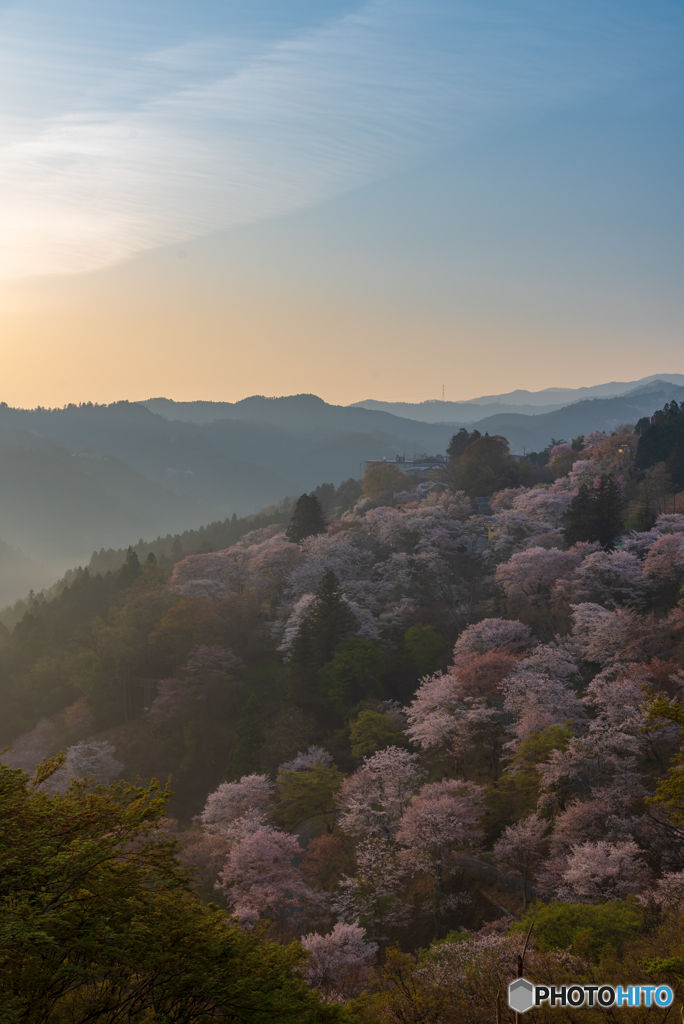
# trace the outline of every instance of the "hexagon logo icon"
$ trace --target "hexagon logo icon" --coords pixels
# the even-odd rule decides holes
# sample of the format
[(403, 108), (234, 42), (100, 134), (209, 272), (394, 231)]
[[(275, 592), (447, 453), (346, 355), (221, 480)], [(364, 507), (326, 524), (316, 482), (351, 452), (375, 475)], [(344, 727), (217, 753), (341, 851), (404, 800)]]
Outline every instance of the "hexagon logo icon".
[(523, 1013), (533, 1007), (534, 1003), (534, 987), (530, 982), (523, 978), (518, 978), (509, 985), (508, 992), (508, 997), (509, 1007), (517, 1012)]

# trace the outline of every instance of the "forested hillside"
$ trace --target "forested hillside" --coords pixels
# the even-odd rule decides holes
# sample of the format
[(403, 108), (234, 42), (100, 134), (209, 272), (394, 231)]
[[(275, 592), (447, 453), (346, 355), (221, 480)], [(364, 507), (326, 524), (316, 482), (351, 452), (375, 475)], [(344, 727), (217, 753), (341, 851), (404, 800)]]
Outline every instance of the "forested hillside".
[[(140, 538), (180, 534), (235, 516), (243, 517), (330, 480), (337, 485), (350, 478), (358, 479), (363, 463), (417, 453), (444, 454), (455, 426), (404, 418), (380, 410), (329, 405), (312, 394), (272, 399), (256, 396), (237, 403), (175, 403), (161, 398), (144, 403), (119, 402), (100, 406), (88, 403), (57, 409), (13, 409), (0, 402), (0, 542), (23, 552), (13, 559), (13, 573), (0, 580), (0, 604), (47, 586), (71, 566), (87, 564), (93, 550), (126, 548)], [(598, 429), (609, 431), (649, 416), (665, 402), (684, 397), (684, 391), (675, 385), (654, 381), (623, 396), (579, 402), (550, 413), (527, 415), (516, 413), (484, 416), (467, 427), (482, 434), (505, 435), (515, 455), (543, 449), (551, 438), (570, 438)]]
[[(684, 506), (678, 498), (680, 407), (669, 405), (642, 434), (596, 432), (548, 447), (527, 464), (511, 458), (505, 438), (462, 431), (452, 438), (445, 476), (420, 493), (395, 466), (368, 471), (361, 492), (327, 485), (260, 522), (214, 524), (215, 551), (187, 536), (187, 547), (129, 550), (120, 567), (83, 570), (51, 600), (35, 601), (0, 645), (4, 761), (30, 773), (41, 759), (65, 750), (36, 791), (58, 815), (71, 780), (87, 774), (105, 786), (118, 777), (172, 779), (168, 804), (155, 804), (156, 841), (174, 843), (201, 900), (218, 902), (235, 920), (232, 944), (263, 933), (281, 950), (309, 951), (302, 975), (323, 1002), (309, 1004), (302, 989), (288, 989), (293, 1015), (337, 1013), (346, 1021), (490, 1022), (532, 926), (525, 971), (554, 984), (671, 984), (684, 999), (684, 832), (680, 745), (684, 716)], [(538, 1010), (536, 1019), (591, 1020), (588, 1010)], [(612, 1007), (608, 1020), (646, 1020), (649, 1010)], [(172, 879), (175, 862), (170, 852), (162, 870)]]

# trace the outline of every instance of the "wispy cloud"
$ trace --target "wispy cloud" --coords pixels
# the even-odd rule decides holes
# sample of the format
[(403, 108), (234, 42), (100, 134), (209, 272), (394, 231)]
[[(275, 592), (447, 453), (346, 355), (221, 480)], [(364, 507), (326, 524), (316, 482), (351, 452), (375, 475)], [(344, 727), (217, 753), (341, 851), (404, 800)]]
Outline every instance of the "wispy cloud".
[(67, 39), (30, 42), (21, 34), (16, 7), (5, 29), (7, 62), (17, 103), (1, 117), (0, 145), (0, 277), (83, 272), (120, 261), (146, 249), (300, 209), (373, 180), (485, 127), (608, 90), (675, 59), (682, 40), (682, 18), (667, 5), (591, 0), (464, 2), (457, 0), (373, 0), (357, 12), (275, 43), (229, 33), (133, 53), (119, 40), (116, 46), (70, 44)]

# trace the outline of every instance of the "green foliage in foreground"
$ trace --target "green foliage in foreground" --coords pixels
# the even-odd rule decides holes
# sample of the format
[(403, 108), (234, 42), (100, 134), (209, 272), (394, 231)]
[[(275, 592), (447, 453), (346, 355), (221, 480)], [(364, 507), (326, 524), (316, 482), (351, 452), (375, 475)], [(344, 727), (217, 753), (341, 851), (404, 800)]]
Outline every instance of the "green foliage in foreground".
[(339, 1011), (320, 1003), (296, 972), (303, 955), (299, 944), (284, 946), (264, 941), (260, 931), (242, 932), (217, 908), (203, 904), (192, 892), (188, 878), (175, 857), (175, 842), (160, 829), (168, 796), (157, 784), (90, 789), (85, 781), (74, 784), (65, 795), (51, 795), (39, 786), (64, 762), (60, 756), (42, 764), (32, 782), (20, 771), (0, 765), (0, 1018), (3, 1024), (83, 1024), (87, 1021), (201, 1024), (209, 1021), (281, 1024), (340, 1020)]
[(547, 905), (540, 903), (536, 904), (522, 922), (514, 925), (511, 930), (526, 932), (534, 920), (535, 945), (544, 953), (557, 949), (570, 949), (574, 954), (595, 963), (608, 949), (620, 951), (644, 929), (644, 910), (632, 901), (614, 901), (599, 905), (575, 904), (554, 901)]

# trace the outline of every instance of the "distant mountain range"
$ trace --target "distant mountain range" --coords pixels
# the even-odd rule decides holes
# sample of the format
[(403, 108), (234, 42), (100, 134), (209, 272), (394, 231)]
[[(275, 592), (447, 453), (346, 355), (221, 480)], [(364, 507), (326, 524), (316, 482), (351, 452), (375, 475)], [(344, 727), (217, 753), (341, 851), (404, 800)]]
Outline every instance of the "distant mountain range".
[(470, 400), (451, 402), (432, 400), (416, 403), (398, 403), (369, 400), (353, 403), (357, 407), (388, 412), (398, 416), (428, 422), (454, 422), (467, 423), (482, 418), (482, 406), (486, 406), (486, 415), (492, 415), (510, 412), (526, 414), (540, 414), (553, 411), (583, 399), (617, 397), (622, 396), (640, 387), (656, 381), (662, 381), (684, 386), (684, 374), (659, 374), (628, 382), (614, 382), (576, 389), (562, 388), (549, 388), (536, 392), (519, 389), (505, 394), (483, 396)]
[[(447, 423), (422, 421), (363, 403), (345, 407), (331, 405), (311, 394), (271, 399), (255, 396), (236, 403), (176, 402), (162, 398), (100, 406), (88, 404), (53, 410), (21, 410), (0, 403), (0, 603), (53, 582), (67, 567), (88, 561), (94, 549), (125, 546), (138, 540), (183, 531), (235, 514), (244, 515), (329, 481), (335, 483), (358, 475), (366, 459), (394, 459), (397, 454), (443, 453), (454, 431), (461, 426), (506, 435), (514, 453), (543, 449), (552, 437), (565, 440), (596, 429), (611, 430), (623, 423), (633, 423), (673, 399), (684, 401), (684, 375), (664, 375), (633, 386), (615, 383), (568, 392), (574, 400), (550, 411), (536, 400), (547, 392), (516, 392), (503, 396), (486, 396), (471, 403), (449, 403), (466, 414)], [(627, 392), (610, 398), (595, 393), (625, 387)], [(577, 397), (588, 391), (596, 397)]]

